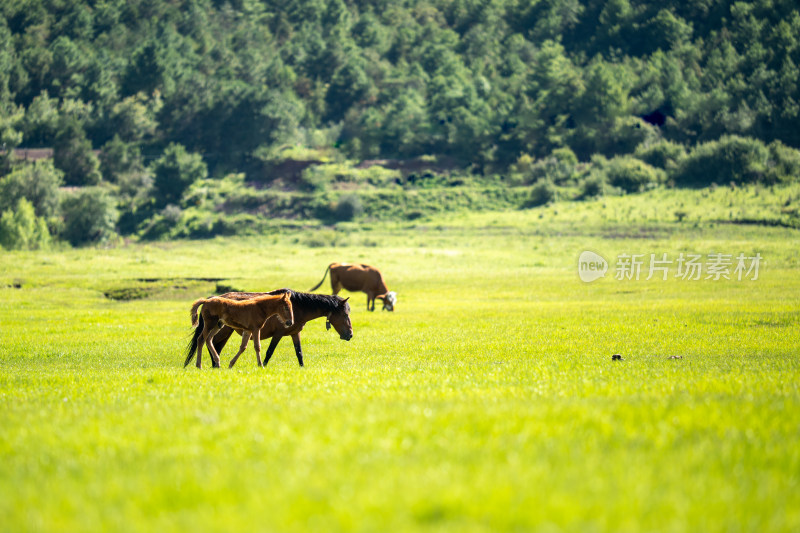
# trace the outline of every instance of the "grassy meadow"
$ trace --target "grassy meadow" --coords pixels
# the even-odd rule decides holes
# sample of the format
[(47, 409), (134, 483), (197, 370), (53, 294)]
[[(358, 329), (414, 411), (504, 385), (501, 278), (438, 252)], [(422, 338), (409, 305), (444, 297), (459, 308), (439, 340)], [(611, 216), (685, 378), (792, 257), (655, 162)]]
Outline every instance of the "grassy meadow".
[[(448, 214), (412, 222), (299, 230), (260, 237), (127, 245), (109, 249), (75, 249), (46, 252), (0, 252), (0, 531), (676, 531), (798, 531), (800, 522), (800, 232), (791, 228), (728, 224), (723, 213), (752, 207), (754, 190), (720, 192), (732, 198), (709, 201), (702, 191), (662, 192), (519, 211)], [(302, 335), (306, 367), (298, 368), (291, 342), (284, 338), (266, 369), (257, 369), (251, 347), (232, 370), (183, 368), (191, 302), (222, 284), (241, 290), (306, 289), (316, 284), (331, 261), (363, 261), (379, 267), (399, 299), (396, 312), (366, 312), (364, 294), (350, 294), (355, 338), (345, 343), (320, 320), (309, 322)], [(681, 253), (763, 256), (758, 279), (680, 280), (673, 265), (668, 279), (615, 280), (614, 260), (622, 254), (666, 254), (674, 260)], [(606, 277), (587, 284), (578, 277), (578, 254), (593, 250), (611, 263)], [(127, 300), (108, 299), (116, 290), (145, 297)], [(222, 352), (223, 366), (235, 352), (234, 342)], [(678, 223), (673, 211), (692, 206)], [(775, 193), (796, 202), (796, 190)]]

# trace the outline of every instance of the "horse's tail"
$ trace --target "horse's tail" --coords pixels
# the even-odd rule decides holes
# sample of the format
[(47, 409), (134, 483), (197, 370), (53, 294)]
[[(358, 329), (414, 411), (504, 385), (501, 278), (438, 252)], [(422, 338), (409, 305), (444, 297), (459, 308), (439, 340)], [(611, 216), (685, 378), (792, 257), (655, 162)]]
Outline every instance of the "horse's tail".
[(201, 335), (204, 328), (204, 320), (200, 314), (197, 326), (195, 329), (193, 336), (187, 348), (187, 354), (184, 366), (185, 368), (194, 357), (196, 353), (198, 346), (199, 338)]
[(198, 315), (197, 311), (200, 306), (206, 303), (207, 299), (202, 298), (195, 301), (192, 306), (190, 314), (191, 316), (192, 326), (198, 326)]
[(322, 279), (319, 283), (309, 290), (309, 292), (313, 291), (320, 287), (323, 283), (324, 282), (329, 270), (331, 265), (329, 264), (324, 274)]

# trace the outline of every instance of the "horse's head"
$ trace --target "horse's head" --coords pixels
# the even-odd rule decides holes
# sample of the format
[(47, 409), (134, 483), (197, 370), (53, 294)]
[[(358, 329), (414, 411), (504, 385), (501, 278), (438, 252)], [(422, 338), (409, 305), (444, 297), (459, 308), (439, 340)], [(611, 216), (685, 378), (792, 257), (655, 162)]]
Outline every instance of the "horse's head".
[(347, 301), (349, 298), (344, 299), (337, 297), (339, 301), (336, 309), (331, 312), (327, 315), (326, 329), (330, 329), (332, 324), (334, 328), (339, 334), (341, 339), (349, 341), (353, 336), (353, 330), (349, 314), (350, 312), (350, 307)]
[(286, 327), (291, 327), (294, 321), (294, 317), (293, 310), (290, 297), (290, 293), (286, 292), (281, 296), (280, 301), (280, 305), (278, 314), (279, 318), (283, 321)]
[(394, 306), (397, 300), (397, 295), (395, 291), (390, 291), (385, 294), (377, 296), (376, 298), (382, 300), (383, 304), (383, 310), (394, 311)]

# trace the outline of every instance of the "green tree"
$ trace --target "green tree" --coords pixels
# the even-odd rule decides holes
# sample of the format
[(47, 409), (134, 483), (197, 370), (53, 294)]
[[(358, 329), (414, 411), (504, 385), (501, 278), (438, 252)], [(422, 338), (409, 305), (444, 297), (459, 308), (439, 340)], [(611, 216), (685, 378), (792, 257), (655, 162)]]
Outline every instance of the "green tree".
[(334, 73), (325, 97), (328, 111), (327, 120), (337, 121), (342, 119), (349, 108), (366, 97), (371, 87), (370, 81), (365, 72), (361, 60), (351, 59)]
[(14, 210), (3, 210), (0, 219), (0, 247), (10, 250), (23, 249), (37, 249), (48, 248), (51, 238), (44, 218), (36, 216), (33, 205), (24, 198), (20, 198), (17, 202)]
[(137, 50), (133, 54), (123, 76), (121, 87), (123, 94), (130, 96), (139, 93), (150, 94), (162, 85), (166, 71), (166, 67), (161, 56), (160, 47), (152, 41), (144, 44)]
[(106, 189), (98, 187), (88, 187), (64, 196), (61, 205), (61, 210), (64, 220), (62, 237), (75, 246), (84, 244), (102, 242), (112, 238), (115, 234), (115, 228), (119, 215), (116, 206), (116, 201)]
[(99, 160), (92, 150), (91, 144), (84, 130), (76, 119), (67, 116), (62, 119), (53, 144), (54, 153), (53, 158), (54, 166), (64, 172), (64, 182), (68, 185), (96, 185), (103, 179), (99, 170)]
[(127, 97), (113, 105), (109, 122), (110, 129), (125, 142), (138, 142), (154, 136), (158, 127), (157, 114), (163, 105), (159, 93), (150, 98), (145, 97), (141, 92), (133, 96)]
[(127, 173), (140, 172), (144, 171), (144, 165), (139, 147), (136, 144), (123, 142), (119, 136), (115, 135), (112, 140), (104, 145), (99, 156), (102, 173), (106, 180), (113, 183), (118, 183), (120, 176)]
[(168, 204), (178, 204), (183, 194), (191, 184), (201, 179), (205, 179), (208, 173), (207, 168), (200, 155), (188, 153), (182, 145), (172, 143), (164, 151), (162, 156), (154, 162), (151, 169), (154, 177), (154, 192), (156, 204), (162, 207)]
[(33, 206), (36, 216), (48, 219), (54, 217), (57, 213), (59, 202), (59, 188), (63, 182), (62, 172), (55, 168), (51, 162), (45, 160), (19, 166), (6, 176), (0, 179), (0, 212), (14, 209), (20, 200), (25, 199)]
[(50, 146), (52, 142), (59, 123), (59, 118), (58, 99), (50, 97), (47, 91), (44, 91), (36, 96), (26, 110), (22, 124), (25, 142), (29, 146)]

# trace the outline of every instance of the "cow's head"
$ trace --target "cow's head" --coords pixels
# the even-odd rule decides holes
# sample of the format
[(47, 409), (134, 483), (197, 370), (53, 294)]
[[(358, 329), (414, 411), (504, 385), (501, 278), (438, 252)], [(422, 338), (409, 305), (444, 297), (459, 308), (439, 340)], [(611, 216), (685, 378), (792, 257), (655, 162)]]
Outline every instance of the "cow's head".
[(385, 294), (377, 296), (376, 298), (382, 300), (383, 304), (383, 310), (394, 311), (394, 306), (397, 300), (397, 295), (395, 291), (390, 291)]

